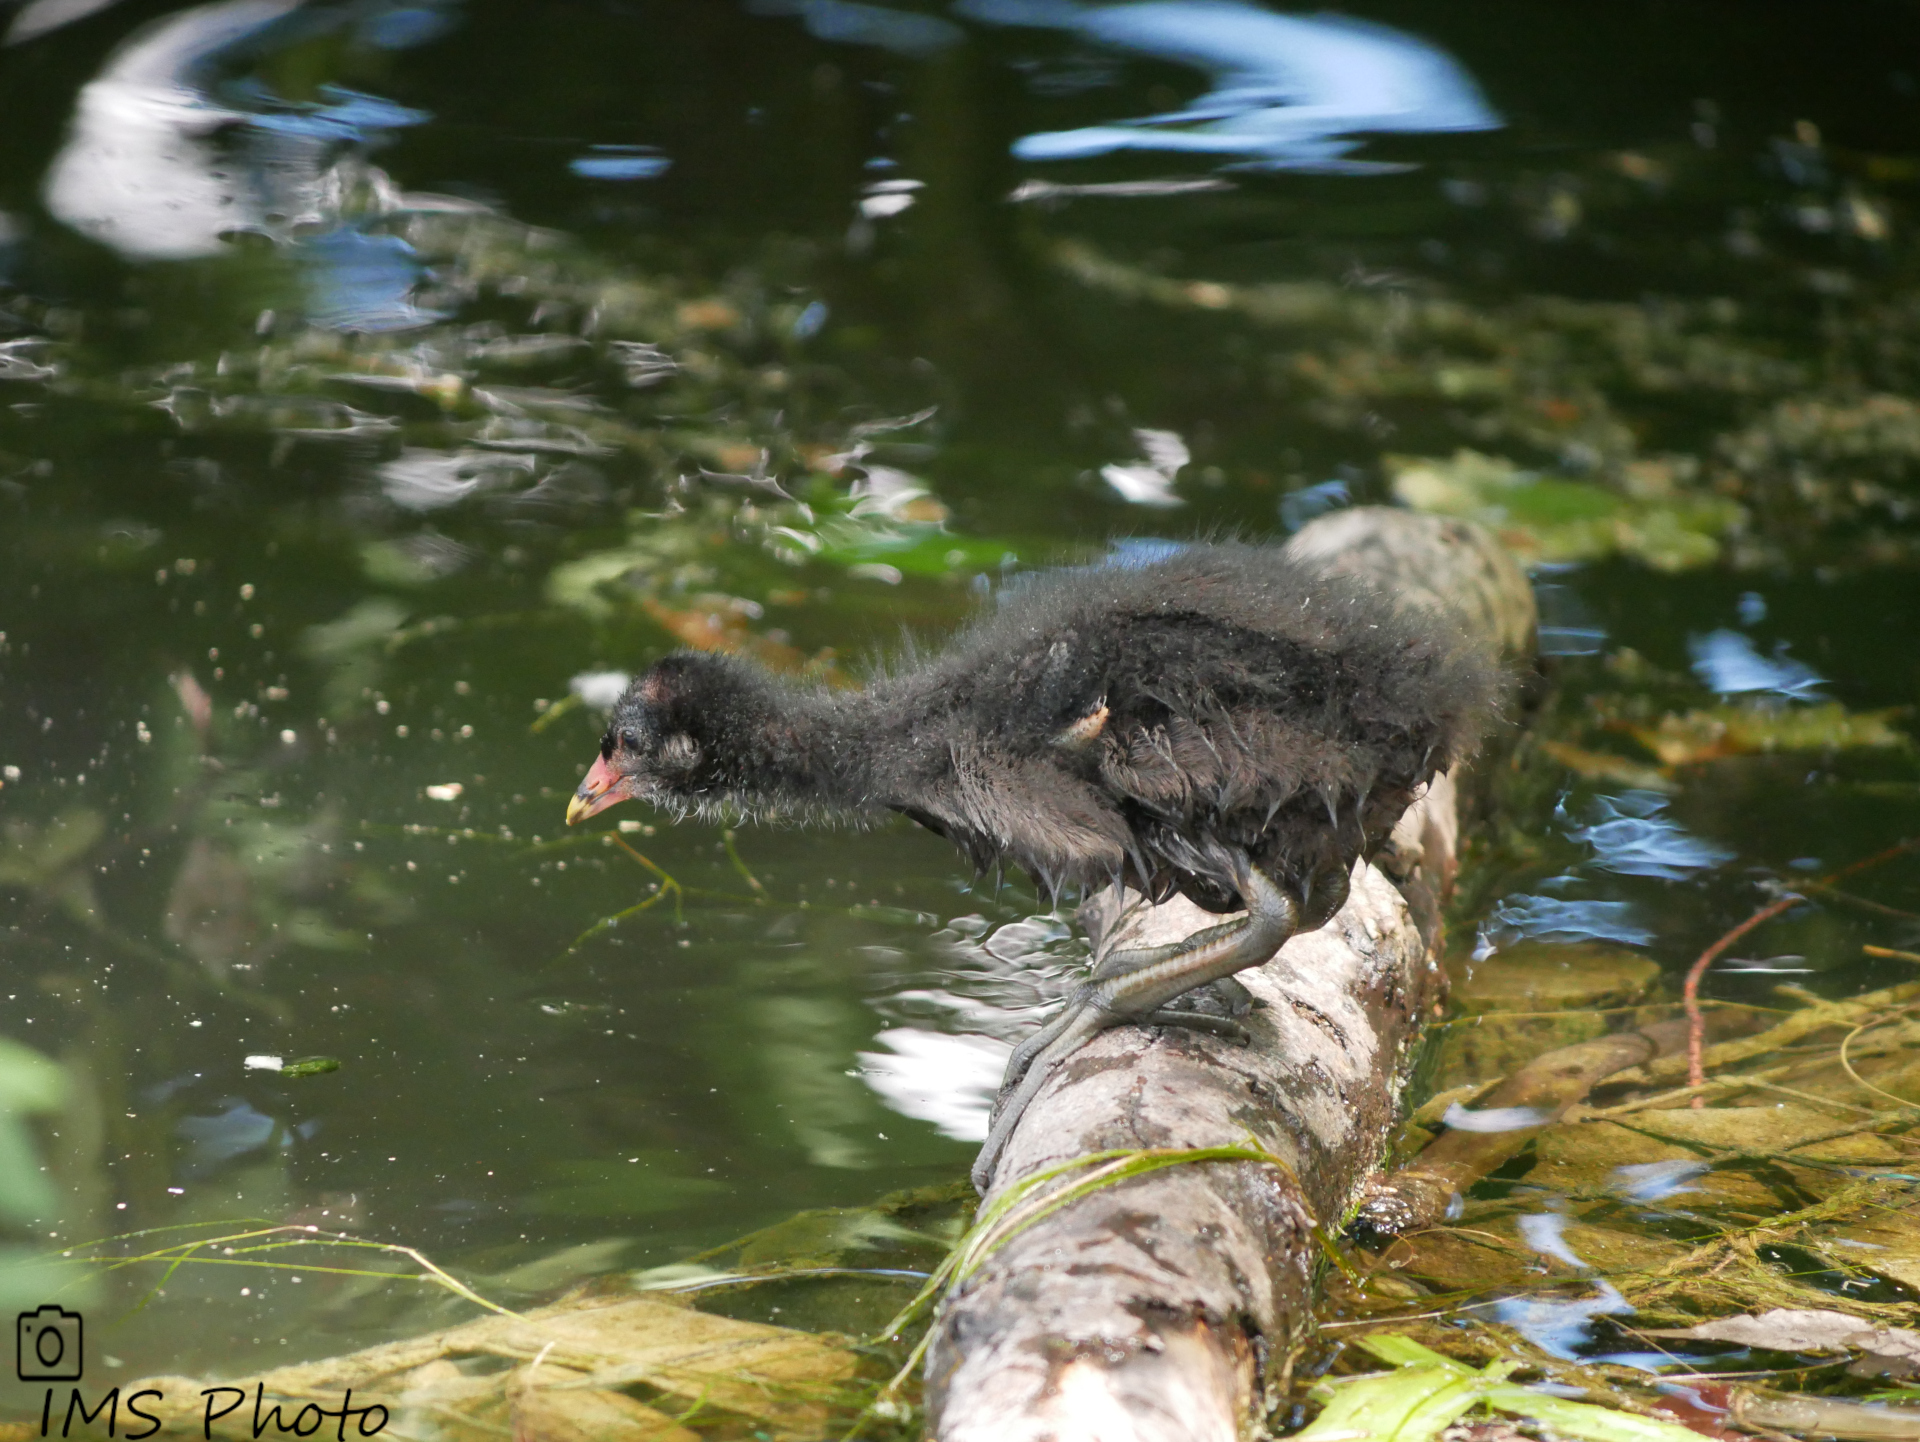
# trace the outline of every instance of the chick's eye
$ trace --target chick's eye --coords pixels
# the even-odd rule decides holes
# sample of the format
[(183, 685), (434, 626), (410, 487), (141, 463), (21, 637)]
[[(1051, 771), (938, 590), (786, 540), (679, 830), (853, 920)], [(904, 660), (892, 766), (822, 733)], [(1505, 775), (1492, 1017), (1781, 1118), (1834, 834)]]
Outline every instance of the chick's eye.
[(620, 732), (619, 741), (620, 745), (627, 750), (638, 753), (640, 749), (640, 740), (637, 734), (631, 730)]

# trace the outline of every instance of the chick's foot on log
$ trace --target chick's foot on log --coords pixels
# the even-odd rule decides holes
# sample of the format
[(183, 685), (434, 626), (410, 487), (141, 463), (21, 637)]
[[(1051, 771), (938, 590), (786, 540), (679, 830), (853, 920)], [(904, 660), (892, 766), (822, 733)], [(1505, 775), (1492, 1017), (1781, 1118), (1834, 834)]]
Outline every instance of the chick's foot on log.
[[(984, 1195), (1002, 1151), (1020, 1118), (1055, 1067), (1102, 1030), (1132, 1022), (1193, 1027), (1246, 1039), (1245, 1030), (1232, 1020), (1167, 1004), (1200, 988), (1211, 986), (1271, 959), (1296, 930), (1301, 908), (1297, 900), (1240, 852), (1222, 852), (1220, 858), (1231, 869), (1246, 913), (1167, 946), (1112, 953), (1101, 961), (1087, 982), (1074, 990), (1061, 1013), (1011, 1055), (989, 1133), (972, 1170), (973, 1184)], [(1233, 982), (1230, 990), (1246, 995), (1244, 988)]]

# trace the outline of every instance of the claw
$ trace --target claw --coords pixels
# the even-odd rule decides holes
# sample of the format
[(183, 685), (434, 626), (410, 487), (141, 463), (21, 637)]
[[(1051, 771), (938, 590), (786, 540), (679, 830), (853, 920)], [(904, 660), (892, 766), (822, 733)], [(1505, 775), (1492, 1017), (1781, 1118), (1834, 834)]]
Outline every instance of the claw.
[[(1301, 914), (1301, 902), (1265, 875), (1242, 853), (1207, 839), (1210, 858), (1230, 868), (1247, 908), (1246, 914), (1196, 933), (1176, 945), (1108, 955), (1096, 968), (1088, 982), (1077, 988), (1060, 1014), (1011, 1056), (990, 1132), (971, 1173), (976, 1189), (985, 1194), (1011, 1132), (1056, 1067), (1100, 1031), (1129, 1021), (1153, 1021), (1175, 997), (1268, 961), (1295, 931)], [(1186, 1013), (1176, 1013), (1178, 1024), (1189, 1024)]]

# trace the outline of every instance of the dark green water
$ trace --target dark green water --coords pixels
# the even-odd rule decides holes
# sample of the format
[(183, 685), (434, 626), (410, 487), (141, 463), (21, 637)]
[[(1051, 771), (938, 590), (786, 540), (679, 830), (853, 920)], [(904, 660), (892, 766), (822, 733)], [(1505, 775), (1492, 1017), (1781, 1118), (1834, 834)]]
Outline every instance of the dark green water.
[[(1601, 745), (1588, 698), (1675, 712), (1714, 702), (1688, 643), (1724, 631), (1786, 706), (1911, 707), (1920, 696), (1915, 188), (1920, 161), (1920, 22), (1907, 7), (1368, 5), (1353, 13), (1433, 44), (1457, 65), (1385, 120), (1366, 86), (1409, 40), (1330, 29), (1368, 54), (1323, 73), (1335, 119), (1306, 125), (1269, 95), (1225, 107), (1269, 138), (1232, 153), (1160, 146), (1214, 121), (1121, 132), (1131, 149), (1031, 159), (1032, 140), (1178, 110), (1211, 88), (1201, 67), (1120, 43), (1078, 7), (669, 4), (214, 6), (193, 14), (129, 0), (0, 49), (0, 846), (0, 1034), (62, 1069), (0, 1055), (0, 1309), (47, 1299), (46, 1247), (214, 1218), (300, 1219), (410, 1245), (485, 1279), (577, 1244), (606, 1244), (510, 1294), (536, 1296), (581, 1273), (664, 1265), (795, 1212), (961, 1178), (1000, 1052), (1064, 986), (1076, 946), (1025, 883), (976, 882), (943, 843), (904, 824), (865, 834), (738, 833), (619, 811), (569, 836), (561, 815), (598, 736), (591, 706), (549, 713), (581, 673), (633, 669), (698, 631), (855, 676), (908, 627), (937, 634), (1016, 568), (1100, 554), (1114, 537), (1284, 533), (1282, 499), (1329, 482), (1379, 502), (1402, 461), (1470, 448), (1570, 481), (1586, 499), (1716, 497), (1745, 509), (1691, 570), (1615, 557), (1551, 569), (1559, 690), (1541, 725)], [(1910, 831), (1919, 795), (1910, 749), (1814, 749), (1681, 768), (1666, 817), (1707, 847), (1662, 872), (1609, 870), (1568, 833), (1622, 788), (1540, 763), (1455, 924), (1462, 951), (1502, 895), (1603, 903), (1672, 979), (1778, 875), (1834, 868)], [(343, 1284), (245, 1279), (192, 1272), (102, 1346), (128, 1375), (294, 1359), (380, 1337), (386, 1305)], [(1861, 958), (1860, 942), (1913, 949), (1917, 923), (1859, 909), (1809, 912), (1767, 945), (1827, 996), (1903, 980), (1911, 963)], [(1139, 430), (1175, 433), (1190, 456), (1160, 506), (1128, 502), (1101, 468), (1144, 464)], [(113, 1318), (140, 1290), (97, 1278), (63, 1294)], [(605, 836), (622, 816), (656, 830), (612, 832), (681, 886), (642, 913), (658, 875)], [(288, 1080), (245, 1059), (337, 1057), (337, 1072)], [(1230, 28), (1221, 41), (1254, 78), (1278, 62)], [(1778, 977), (1740, 974), (1715, 994), (1757, 1000)], [(1912, 868), (1873, 893), (1910, 912)], [(1183, 23), (1205, 37), (1225, 7), (1190, 5)]]

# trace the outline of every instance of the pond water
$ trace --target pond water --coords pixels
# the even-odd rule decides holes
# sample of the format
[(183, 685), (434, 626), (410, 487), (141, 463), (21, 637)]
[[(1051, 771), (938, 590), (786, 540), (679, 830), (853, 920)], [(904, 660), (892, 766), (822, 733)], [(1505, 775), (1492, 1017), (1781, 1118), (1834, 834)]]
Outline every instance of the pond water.
[[(855, 678), (914, 633), (939, 635), (1021, 570), (1166, 536), (1283, 534), (1330, 505), (1395, 500), (1493, 521), (1537, 569), (1553, 683), (1501, 804), (1470, 857), (1452, 928), (1461, 971), (1526, 939), (1621, 942), (1659, 964), (1652, 1002), (1777, 879), (1828, 873), (1910, 832), (1920, 788), (1907, 731), (1920, 693), (1920, 290), (1920, 20), (1907, 7), (1405, 5), (1287, 16), (1235, 0), (472, 4), (28, 2), (1, 12), (0, 235), (0, 1309), (85, 1304), (104, 1377), (269, 1365), (364, 1344), (421, 1321), (417, 1306), (355, 1279), (188, 1268), (131, 1318), (156, 1269), (74, 1273), (57, 1249), (108, 1236), (239, 1219), (306, 1222), (417, 1248), (508, 1301), (547, 1295), (579, 1276), (666, 1266), (795, 1213), (963, 1179), (1005, 1050), (1063, 990), (1082, 954), (1066, 921), (1018, 877), (977, 879), (941, 841), (904, 823), (861, 834), (677, 825), (629, 806), (569, 833), (564, 803), (595, 750), (607, 686), (677, 644), (743, 649), (780, 668)], [(1801, 907), (1725, 964), (1709, 996), (1770, 1006), (1783, 980), (1831, 999), (1907, 980), (1920, 930), (1910, 861), (1860, 879), (1865, 904)], [(268, 1058), (337, 1061), (296, 1077)]]

